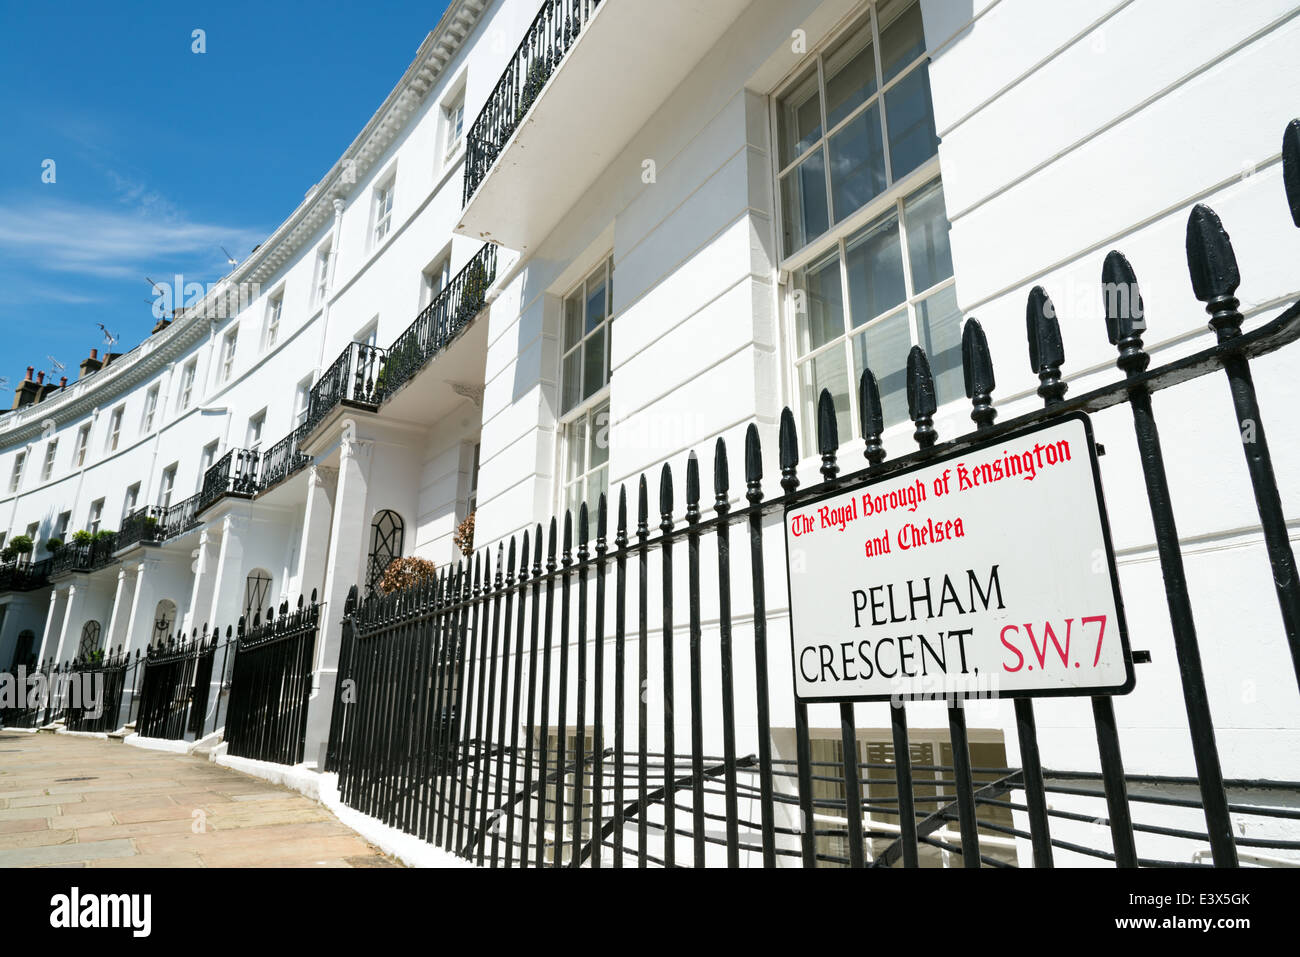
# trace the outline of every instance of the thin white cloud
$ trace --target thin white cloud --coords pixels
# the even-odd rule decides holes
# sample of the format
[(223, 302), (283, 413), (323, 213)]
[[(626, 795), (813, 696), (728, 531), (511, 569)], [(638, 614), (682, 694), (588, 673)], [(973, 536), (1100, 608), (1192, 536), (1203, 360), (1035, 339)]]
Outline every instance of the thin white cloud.
[(218, 246), (246, 250), (265, 238), (261, 231), (187, 220), (158, 195), (141, 188), (136, 193), (129, 189), (123, 194), (132, 208), (109, 208), (62, 201), (16, 206), (0, 205), (0, 254), (12, 264), (22, 262), (36, 269), (108, 279), (139, 279), (146, 271), (165, 272), (178, 268), (202, 268), (224, 273), (226, 264)]

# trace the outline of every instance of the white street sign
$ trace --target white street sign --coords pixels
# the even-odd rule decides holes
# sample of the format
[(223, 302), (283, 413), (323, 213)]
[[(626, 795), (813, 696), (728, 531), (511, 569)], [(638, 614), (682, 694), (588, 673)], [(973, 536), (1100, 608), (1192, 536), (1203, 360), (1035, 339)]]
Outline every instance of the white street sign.
[(887, 700), (945, 697), (1122, 694), (1133, 689), (1133, 672), (1089, 420), (1082, 414), (951, 454), (909, 470), (786, 509), (785, 522), (796, 696), (803, 701)]

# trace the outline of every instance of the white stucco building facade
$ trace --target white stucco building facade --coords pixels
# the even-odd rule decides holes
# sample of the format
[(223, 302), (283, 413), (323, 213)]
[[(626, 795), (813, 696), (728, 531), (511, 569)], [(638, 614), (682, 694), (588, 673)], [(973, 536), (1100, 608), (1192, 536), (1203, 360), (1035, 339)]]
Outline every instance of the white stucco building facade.
[[(316, 591), (324, 608), (307, 752), (313, 761), (327, 734), (343, 601), (388, 558), (416, 554), (442, 566), (460, 557), (452, 535), (473, 512), (478, 546), (491, 546), (645, 476), (657, 504), (659, 467), (725, 441), (738, 464), (751, 423), (762, 435), (769, 495), (777, 490), (777, 422), (788, 405), (800, 426), (802, 482), (816, 484), (815, 403), (823, 387), (835, 395), (846, 462), (860, 456), (856, 383), (866, 362), (880, 379), (891, 456), (912, 450), (903, 375), (908, 348), (921, 344), (935, 369), (941, 439), (971, 429), (960, 364), (961, 321), (978, 316), (987, 333), (999, 384), (993, 400), (1004, 420), (1040, 405), (1025, 348), (1025, 295), (1041, 284), (1058, 309), (1072, 393), (1119, 378), (1103, 323), (1100, 266), (1109, 249), (1122, 249), (1136, 268), (1147, 310), (1146, 349), (1158, 365), (1214, 342), (1188, 280), (1183, 231), (1194, 203), (1214, 206), (1236, 243), (1247, 329), (1274, 316), (1298, 297), (1297, 235), (1282, 195), (1281, 132), (1300, 104), (1300, 80), (1291, 64), (1300, 26), (1294, 3), (1122, 0), (1045, 4), (1022, 0), (608, 0), (584, 9), (580, 31), (485, 169), (467, 170), (466, 140), (538, 13), (538, 0), (455, 0), (369, 124), (287, 221), (217, 286), (185, 300), (174, 321), (98, 370), (0, 417), (0, 531), (36, 542), (27, 563), (50, 559), (47, 542), (154, 520), (161, 527), (79, 566), (57, 565), (0, 595), (0, 664), (67, 659), (88, 647), (139, 649), (170, 630), (229, 626), (254, 609)], [(1257, 515), (1222, 377), (1207, 376), (1156, 400), (1225, 777), (1300, 781), (1300, 705)], [(1131, 642), (1153, 658), (1116, 707), (1128, 773), (1188, 776), (1192, 765), (1161, 571), (1127, 407), (1093, 417)], [(376, 382), (395, 342), (488, 245), (495, 265), (480, 309), (397, 389)], [(1284, 350), (1257, 363), (1256, 379), (1287, 521), (1300, 520), (1300, 456), (1285, 418), (1300, 400), (1295, 356)], [(1086, 699), (1057, 699), (1037, 710), (1044, 765), (1096, 772), (1097, 742)], [(769, 586), (773, 749), (793, 760), (793, 705), (784, 590)], [(974, 764), (1015, 767), (1019, 759), (1011, 704), (988, 701), (969, 711)], [(914, 761), (951, 764), (945, 708), (912, 707)], [(889, 760), (889, 709), (865, 704), (856, 711), (863, 760)], [(808, 712), (817, 756), (839, 745), (839, 712), (819, 705)], [(257, 480), (209, 492), (245, 451)], [(770, 526), (769, 582), (783, 582), (780, 521)], [(717, 641), (716, 595), (705, 594), (704, 642)], [(752, 639), (752, 619), (736, 616), (736, 645)], [(753, 751), (756, 728), (741, 721), (738, 748)], [(753, 671), (740, 671), (737, 696), (752, 698)], [(744, 485), (734, 464), (730, 499), (743, 505)]]

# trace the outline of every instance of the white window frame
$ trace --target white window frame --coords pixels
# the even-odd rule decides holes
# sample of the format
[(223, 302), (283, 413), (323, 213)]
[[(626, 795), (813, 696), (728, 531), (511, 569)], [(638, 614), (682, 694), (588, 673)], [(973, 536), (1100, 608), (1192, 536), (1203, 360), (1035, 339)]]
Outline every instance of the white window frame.
[(196, 493), (202, 489), (206, 472), (214, 466), (220, 456), (220, 440), (214, 440), (202, 447), (196, 487)]
[(325, 302), (328, 292), (329, 270), (332, 248), (332, 243), (327, 239), (318, 249), (316, 256), (316, 271), (314, 285), (314, 300), (317, 305), (321, 305)]
[(136, 482), (129, 486), (124, 494), (122, 516), (123, 522), (138, 506), (139, 496), (141, 488), (141, 482)]
[(182, 367), (180, 388), (178, 392), (177, 410), (182, 411), (188, 409), (192, 400), (193, 389), (197, 371), (197, 357), (191, 359)]
[(444, 142), (444, 161), (449, 161), (453, 159), (464, 143), (465, 92), (463, 86), (443, 108)]
[(248, 419), (246, 438), (246, 449), (255, 450), (259, 449), (264, 436), (267, 413), (267, 409), (263, 408)]
[(446, 288), (451, 278), (450, 267), (451, 260), (449, 253), (442, 255), (421, 272), (420, 301), (419, 305), (421, 310), (427, 308)]
[(221, 368), (221, 384), (229, 383), (233, 375), (237, 344), (238, 328), (237, 325), (224, 334), (222, 341)]
[(311, 389), (313, 385), (312, 376), (307, 376), (297, 384), (295, 392), (295, 402), (294, 419), (296, 425), (301, 425), (305, 420), (309, 411)]
[[(808, 403), (801, 390), (801, 368), (838, 347), (845, 351), (849, 422), (859, 423), (859, 401), (852, 342), (876, 325), (890, 321), (906, 310), (911, 345), (922, 345), (916, 306), (955, 285), (955, 274), (922, 290), (914, 289), (907, 239), (904, 200), (942, 182), (938, 153), (900, 179), (893, 179), (884, 99), (888, 92), (922, 68), (928, 70), (931, 54), (928, 38), (924, 51), (881, 86), (880, 33), (874, 1), (865, 15), (871, 24), (871, 45), (875, 57), (877, 89), (828, 130), (823, 57), (862, 25), (864, 16), (858, 16), (824, 40), (793, 69), (769, 97), (773, 179), (776, 213), (776, 237), (783, 287), (781, 298), (785, 362), (790, 374), (791, 406), (801, 418), (803, 454), (811, 454), (816, 441), (815, 428), (808, 428)], [(829, 141), (866, 111), (880, 104), (886, 185), (880, 194), (838, 222), (831, 221), (825, 232), (788, 255), (784, 255), (784, 209), (781, 197), (781, 179), (819, 149), (823, 151), (828, 202), (832, 194)], [(854, 326), (847, 261), (847, 245), (865, 232), (868, 226), (891, 215), (897, 216), (905, 296), (904, 301)], [(838, 256), (845, 331), (805, 355), (799, 354), (793, 275), (832, 256)], [(808, 74), (810, 64), (816, 64), (821, 135), (783, 167), (778, 143), (780, 101), (800, 84)], [(879, 376), (899, 371), (872, 369)]]
[(175, 484), (179, 463), (174, 462), (162, 470), (157, 500), (159, 508), (166, 509), (171, 505), (171, 499), (175, 489)]
[(373, 209), (372, 218), (373, 224), (371, 232), (372, 248), (379, 248), (392, 233), (393, 206), (395, 190), (396, 172), (392, 171), (375, 188), (373, 194)]
[(88, 514), (87, 530), (92, 535), (97, 534), (102, 523), (103, 511), (105, 500), (104, 498), (99, 498), (91, 502)]
[(52, 438), (47, 442), (45, 459), (43, 464), (42, 473), (42, 481), (47, 482), (52, 478), (59, 440), (56, 438)]
[(74, 454), (74, 468), (83, 468), (90, 441), (91, 424), (87, 423), (79, 427)]
[(27, 456), (27, 450), (20, 450), (16, 455), (13, 468), (11, 474), (9, 489), (10, 493), (15, 493), (20, 489)]
[(281, 291), (268, 298), (266, 319), (263, 336), (263, 350), (268, 351), (274, 348), (277, 344), (279, 336), (279, 330), (282, 318), (283, 302), (283, 292)]
[(110, 415), (105, 444), (105, 455), (110, 454), (118, 450), (120, 442), (121, 430), (125, 409), (125, 404), (121, 404), (113, 409)]
[(153, 429), (160, 393), (160, 385), (156, 384), (147, 390), (145, 397), (144, 406), (141, 422), (141, 434), (147, 434)]
[[(605, 472), (605, 486), (608, 491), (609, 468), (608, 451), (605, 462), (592, 467), (588, 437), (593, 426), (603, 429), (607, 437), (611, 430), (609, 401), (612, 377), (611, 334), (616, 314), (613, 307), (613, 252), (605, 254), (599, 265), (585, 271), (581, 279), (574, 283), (560, 300), (559, 368), (557, 379), (559, 390), (559, 407), (563, 407), (566, 359), (576, 353), (581, 357), (585, 344), (603, 330), (605, 345), (603, 361), (603, 384), (587, 398), (579, 398), (572, 409), (562, 414), (559, 420), (560, 441), (558, 470), (561, 480), (557, 489), (557, 505), (561, 510), (576, 501), (586, 501), (585, 493), (572, 500), (570, 490), (580, 484), (585, 488), (588, 477), (602, 468)], [(577, 342), (566, 350), (564, 338), (565, 312), (568, 301), (577, 294), (585, 312), (580, 322), (585, 329), (586, 282), (602, 269), (605, 288), (605, 317), (590, 331), (580, 331)], [(576, 473), (570, 467), (570, 447), (575, 438), (579, 423), (583, 426), (582, 468)], [(585, 369), (584, 364), (579, 361), (579, 374)], [(589, 510), (595, 508), (596, 503), (588, 501)], [(604, 414), (604, 420), (598, 424), (597, 419)]]

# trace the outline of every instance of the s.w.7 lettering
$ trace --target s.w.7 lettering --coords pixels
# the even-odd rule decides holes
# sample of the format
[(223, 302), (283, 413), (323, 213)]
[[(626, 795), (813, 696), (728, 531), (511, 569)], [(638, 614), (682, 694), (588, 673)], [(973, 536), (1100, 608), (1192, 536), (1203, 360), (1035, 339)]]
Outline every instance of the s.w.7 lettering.
[[(1015, 656), (1014, 665), (1010, 659), (1003, 661), (1003, 669), (1010, 674), (1026, 669), (1033, 672), (1036, 662), (1039, 670), (1046, 671), (1050, 664), (1054, 669), (1057, 657), (1064, 668), (1082, 668), (1082, 663), (1077, 659), (1071, 660), (1070, 648), (1074, 618), (1065, 618), (1063, 630), (1058, 625), (1055, 629), (1050, 621), (1045, 621), (1037, 631), (1035, 623), (1009, 624), (1003, 627), (1000, 634), (1001, 642), (1008, 651)], [(1095, 646), (1090, 667), (1096, 668), (1099, 663), (1107, 618), (1106, 614), (1079, 617), (1081, 632), (1087, 625), (1097, 625)], [(1027, 637), (1032, 657), (1028, 660), (1017, 642), (1022, 642)], [(1064, 638), (1063, 644), (1058, 635), (1063, 632)], [(1088, 648), (1083, 650), (1085, 661)]]

